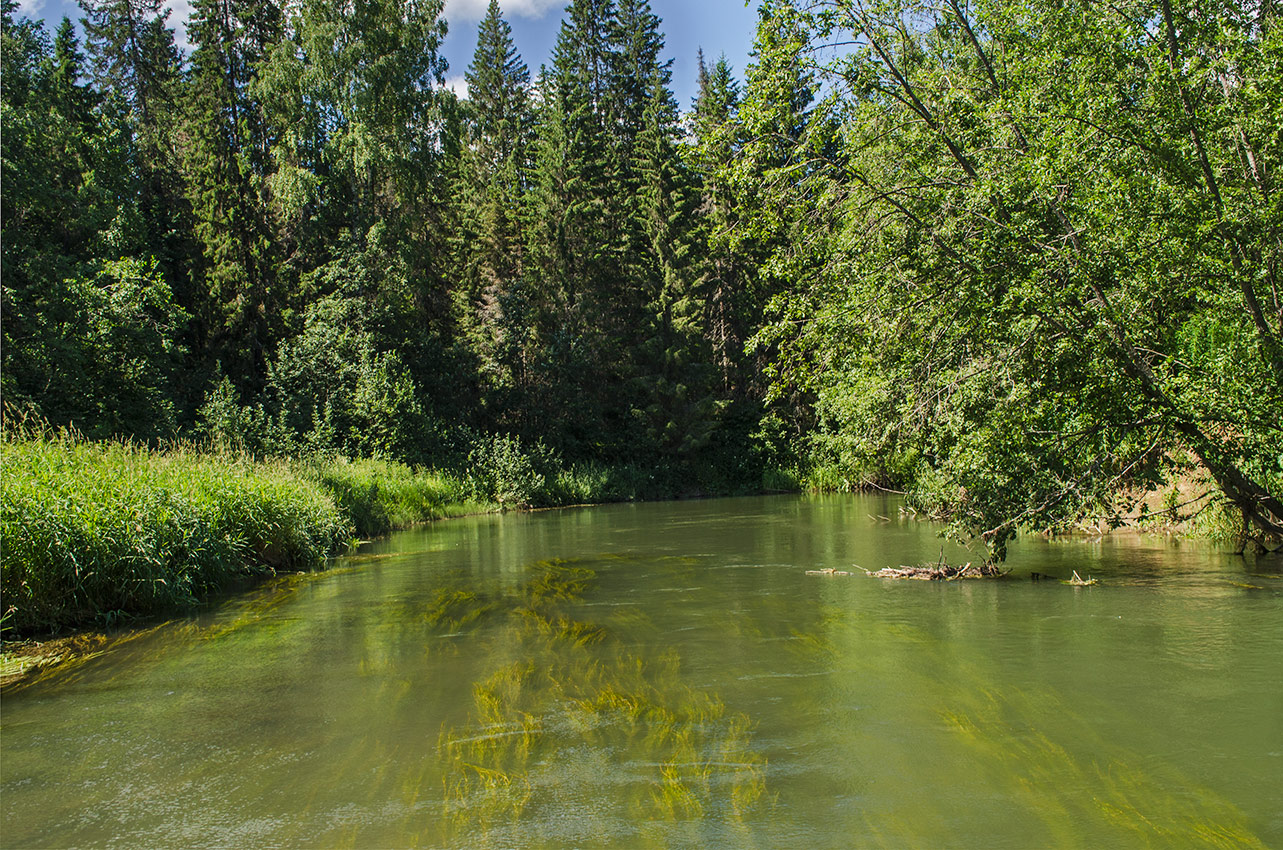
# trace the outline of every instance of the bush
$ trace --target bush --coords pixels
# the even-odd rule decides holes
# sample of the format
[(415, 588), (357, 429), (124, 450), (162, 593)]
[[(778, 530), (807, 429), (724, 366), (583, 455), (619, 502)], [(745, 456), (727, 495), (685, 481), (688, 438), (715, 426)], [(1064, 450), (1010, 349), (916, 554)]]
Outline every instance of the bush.
[(503, 435), (486, 435), (477, 438), (468, 457), (468, 475), (473, 495), (477, 498), (491, 500), (506, 508), (520, 508), (542, 503), (546, 500), (548, 479), (544, 472), (536, 466), (555, 467), (557, 462), (551, 452), (539, 445), (535, 456), (524, 450), (519, 440), (514, 437)]

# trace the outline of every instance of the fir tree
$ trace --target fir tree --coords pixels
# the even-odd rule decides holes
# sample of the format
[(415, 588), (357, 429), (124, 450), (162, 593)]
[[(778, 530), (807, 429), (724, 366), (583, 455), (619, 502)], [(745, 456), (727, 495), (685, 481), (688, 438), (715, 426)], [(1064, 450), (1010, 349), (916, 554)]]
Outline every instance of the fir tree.
[(181, 115), (178, 106), (183, 61), (175, 43), (173, 30), (167, 25), (169, 11), (160, 0), (78, 0), (85, 13), (83, 21), (92, 76), (97, 88), (107, 94), (106, 109), (123, 111), (134, 160), (137, 202), (143, 238), (183, 308), (198, 309), (203, 297), (192, 277), (192, 263), (197, 254), (176, 143)]
[(685, 463), (708, 442), (715, 428), (719, 404), (713, 393), (704, 334), (704, 295), (691, 261), (691, 213), (692, 189), (690, 177), (676, 151), (677, 109), (663, 75), (656, 73), (652, 78), (649, 100), (636, 146), (635, 166), (641, 181), (639, 203), (648, 251), (651, 292), (647, 307), (649, 333), (640, 346), (643, 356), (641, 382), (644, 394), (644, 413), (650, 438), (664, 459)]
[(482, 383), (491, 387), (512, 389), (525, 384), (524, 352), (529, 320), (524, 282), (521, 210), (529, 174), (534, 117), (529, 100), (530, 71), (515, 50), (509, 25), (503, 18), (497, 0), (491, 0), (487, 15), (480, 24), (476, 51), (465, 77), (468, 84), (469, 121), (457, 195), (462, 198), (458, 240), (460, 255), (460, 287), (457, 293), (461, 328), (480, 366)]
[(706, 285), (706, 330), (724, 391), (734, 396), (741, 396), (745, 381), (740, 372), (744, 357), (743, 347), (749, 331), (754, 325), (754, 305), (747, 303), (745, 263), (730, 244), (736, 212), (729, 171), (737, 153), (739, 87), (723, 54), (709, 71), (701, 51), (699, 57), (699, 88), (693, 106), (692, 122), (696, 143), (689, 151), (693, 169), (699, 175), (701, 196), (698, 219), (699, 241), (705, 248), (700, 264), (700, 274)]
[(267, 195), (270, 135), (262, 108), (253, 95), (252, 86), (272, 46), (283, 36), (278, 7), (262, 0), (196, 0), (188, 30), (193, 47), (190, 78), (186, 90), (188, 145), (185, 156), (195, 230), (205, 257), (205, 285), (218, 315), (203, 318), (214, 325), (204, 330), (214, 338), (202, 341), (243, 388), (258, 389), (266, 375), (267, 355), (273, 337), (280, 335), (279, 319), (283, 305), (276, 283), (275, 241)]
[[(801, 230), (808, 211), (801, 186), (808, 173), (797, 165), (809, 157), (803, 146), (809, 108), (814, 96), (814, 79), (802, 56), (808, 42), (797, 10), (789, 0), (769, 0), (760, 8), (753, 63), (748, 67), (746, 93), (737, 111), (740, 153), (719, 176), (731, 193), (734, 220), (714, 237), (715, 250), (739, 257), (747, 274), (733, 285), (737, 303), (733, 313), (752, 322), (744, 330), (746, 337), (761, 327), (763, 314), (774, 296), (784, 290), (795, 271), (775, 259), (789, 253), (793, 244), (806, 236)], [(746, 339), (756, 352), (754, 360), (742, 374), (754, 382), (746, 390), (760, 398), (767, 390), (759, 378), (770, 373), (776, 361), (766, 338)], [(725, 138), (718, 136), (711, 153), (714, 157), (724, 153)], [(801, 399), (789, 399), (794, 414), (805, 408)], [(715, 100), (710, 100), (710, 114), (716, 114)], [(790, 305), (781, 301), (777, 306), (789, 310)]]
[(180, 63), (178, 53), (173, 41), (173, 31), (166, 26), (169, 11), (161, 0), (78, 0), (85, 14), (83, 23), (87, 38), (94, 78), (100, 90), (112, 92), (121, 97), (135, 117), (138, 126), (151, 131), (172, 104)]

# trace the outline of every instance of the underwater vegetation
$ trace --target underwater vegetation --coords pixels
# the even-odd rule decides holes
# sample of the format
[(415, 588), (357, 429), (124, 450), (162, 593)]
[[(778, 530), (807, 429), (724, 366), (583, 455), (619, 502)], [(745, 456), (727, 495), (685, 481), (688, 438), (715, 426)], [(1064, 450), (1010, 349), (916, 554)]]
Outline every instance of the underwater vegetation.
[[(645, 659), (613, 636), (610, 625), (583, 619), (573, 610), (593, 582), (595, 572), (581, 563), (555, 560), (531, 564), (527, 581), (501, 602), (458, 591), (444, 592), (428, 613), (429, 620), (448, 630), (491, 619), (494, 667), (474, 684), (469, 722), (443, 728), (437, 745), (444, 783), (444, 816), (448, 833), (503, 845), (516, 836), (519, 822), (543, 819), (569, 805), (580, 814), (580, 827), (596, 818), (616, 833), (622, 823), (634, 824), (640, 841), (665, 843), (659, 833), (648, 835), (646, 824), (686, 824), (700, 829), (735, 830), (759, 807), (767, 804), (764, 757), (753, 750), (750, 718), (728, 710), (717, 696), (694, 689), (682, 680), (680, 658), (673, 652)], [(592, 799), (592, 788), (601, 789), (600, 798)]]

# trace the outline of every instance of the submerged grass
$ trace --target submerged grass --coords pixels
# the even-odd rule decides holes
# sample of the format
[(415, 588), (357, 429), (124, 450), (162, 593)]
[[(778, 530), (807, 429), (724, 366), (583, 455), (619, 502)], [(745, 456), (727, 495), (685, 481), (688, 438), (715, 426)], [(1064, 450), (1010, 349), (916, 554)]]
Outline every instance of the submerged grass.
[[(656, 845), (667, 847), (678, 834), (737, 833), (746, 818), (771, 803), (765, 787), (765, 758), (755, 750), (749, 717), (730, 713), (720, 698), (686, 682), (676, 651), (645, 659), (617, 638), (610, 622), (580, 620), (582, 602), (596, 583), (597, 571), (585, 562), (550, 560), (531, 564), (526, 582), (503, 596), (482, 600), (462, 591), (444, 596), (454, 614), (471, 609), (489, 615), (495, 667), (473, 687), (473, 710), (466, 724), (444, 726), (438, 742), (444, 785), (443, 826), (459, 845), (504, 846), (521, 833), (522, 823), (572, 806), (584, 816), (641, 823)], [(609, 754), (586, 771), (610, 787), (600, 795), (578, 784), (587, 754)]]

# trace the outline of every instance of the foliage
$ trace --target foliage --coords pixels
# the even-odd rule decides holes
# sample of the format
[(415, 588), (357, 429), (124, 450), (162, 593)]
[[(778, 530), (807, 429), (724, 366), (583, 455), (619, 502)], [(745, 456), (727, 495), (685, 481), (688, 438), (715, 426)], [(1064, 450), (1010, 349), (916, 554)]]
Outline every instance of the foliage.
[[(53, 37), (3, 2), (2, 369), (5, 400), (92, 436), (151, 440), (194, 435), (258, 457), (354, 458), (449, 468), (478, 497), (509, 505), (757, 490), (769, 484), (900, 489), (1000, 555), (1020, 528), (1067, 528), (1086, 515), (1125, 519), (1128, 495), (1169, 485), (1188, 455), (1215, 484), (1240, 523), (1262, 538), (1283, 534), (1283, 286), (1279, 285), (1282, 34), (1274, 2), (1127, 0), (1104, 8), (1086, 1), (766, 0), (742, 86), (725, 60), (699, 64), (699, 93), (686, 115), (676, 105), (661, 23), (646, 0), (574, 0), (567, 6), (552, 63), (532, 79), (496, 1), (482, 22), (463, 100), (444, 87), (442, 1), (195, 0), (185, 57), (157, 0), (85, 0), (85, 51), (68, 20)], [(373, 529), (403, 512), (364, 495), (381, 474), (357, 465), (331, 479)]]
[(502, 507), (529, 507), (543, 501), (548, 481), (546, 471), (556, 463), (555, 459), (542, 444), (536, 444), (531, 451), (525, 450), (519, 440), (508, 435), (483, 436), (476, 440), (468, 457), (468, 475), (474, 497), (495, 501)]
[(318, 483), (330, 493), (340, 509), (353, 523), (357, 534), (364, 537), (384, 534), (391, 530), (446, 517), (489, 510), (489, 504), (469, 501), (468, 488), (464, 482), (445, 473), (413, 469), (402, 464), (378, 460), (353, 460), (338, 458), (326, 461), (318, 459), (302, 462), (298, 467), (303, 477)]
[(774, 379), (779, 390), (801, 387), (815, 394), (817, 446), (842, 463), (912, 484), (914, 499), (951, 518), (959, 534), (984, 536), (998, 557), (1018, 528), (1065, 527), (1086, 514), (1114, 511), (1120, 488), (1154, 486), (1166, 476), (1174, 453), (1190, 451), (1259, 534), (1283, 532), (1278, 459), (1283, 442), (1278, 341), (1283, 319), (1277, 284), (1277, 220), (1265, 164), (1279, 161), (1278, 106), (1256, 96), (1277, 51), (1278, 29), (1265, 6), (1130, 3), (1102, 9), (1082, 3), (1003, 2), (978, 6), (840, 3), (792, 6), (807, 45), (835, 41), (856, 47), (810, 68), (832, 91), (795, 146), (815, 158), (802, 179), (775, 196), (780, 209), (806, 198), (808, 232), (774, 251), (766, 267), (787, 271), (797, 283), (758, 342), (781, 346)]

